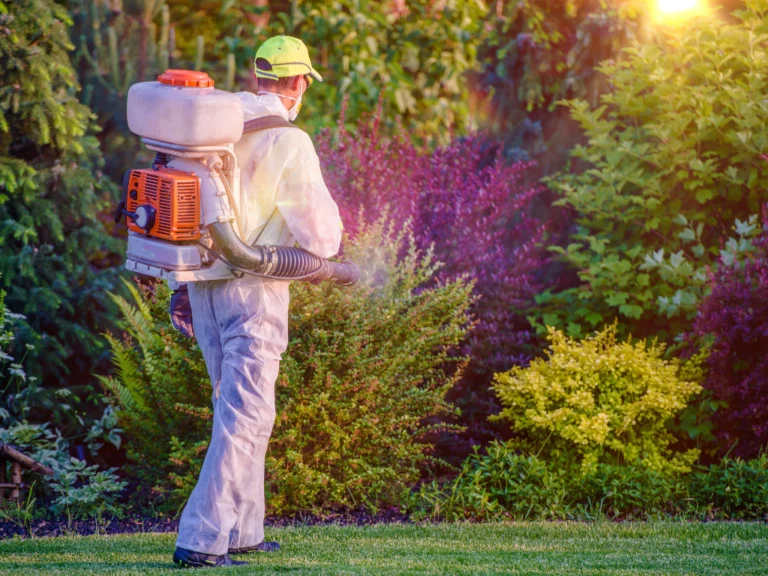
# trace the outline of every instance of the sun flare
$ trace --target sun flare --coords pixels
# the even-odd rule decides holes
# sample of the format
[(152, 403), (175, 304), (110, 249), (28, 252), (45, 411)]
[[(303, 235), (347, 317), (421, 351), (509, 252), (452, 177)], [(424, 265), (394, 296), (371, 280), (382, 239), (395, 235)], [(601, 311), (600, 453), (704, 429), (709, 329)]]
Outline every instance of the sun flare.
[(660, 13), (665, 14), (679, 14), (683, 12), (694, 11), (701, 8), (701, 2), (698, 0), (658, 0), (658, 8)]

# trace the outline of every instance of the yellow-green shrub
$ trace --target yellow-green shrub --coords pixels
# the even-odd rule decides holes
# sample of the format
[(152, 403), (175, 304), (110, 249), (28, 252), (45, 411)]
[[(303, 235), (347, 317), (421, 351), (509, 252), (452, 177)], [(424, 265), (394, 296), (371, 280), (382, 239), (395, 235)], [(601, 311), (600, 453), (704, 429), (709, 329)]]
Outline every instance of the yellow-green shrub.
[(516, 441), (523, 447), (556, 460), (567, 466), (580, 467), (582, 472), (590, 471), (599, 463), (636, 463), (660, 472), (686, 472), (698, 456), (698, 449), (676, 454), (669, 448), (675, 439), (666, 427), (666, 422), (685, 409), (689, 399), (702, 389), (697, 383), (681, 379), (679, 364), (662, 359), (663, 345), (616, 341), (617, 328), (615, 324), (584, 340), (578, 341), (553, 328), (549, 329), (547, 358), (533, 360), (528, 368), (517, 367), (496, 376), (494, 386), (504, 408), (497, 418), (510, 420), (514, 431), (522, 436)]

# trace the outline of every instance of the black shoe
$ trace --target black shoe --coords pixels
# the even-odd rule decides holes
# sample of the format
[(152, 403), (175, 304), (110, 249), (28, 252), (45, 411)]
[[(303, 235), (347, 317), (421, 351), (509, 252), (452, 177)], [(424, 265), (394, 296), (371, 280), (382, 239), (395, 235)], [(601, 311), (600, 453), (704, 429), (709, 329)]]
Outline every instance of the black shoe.
[(260, 552), (272, 552), (280, 550), (280, 545), (276, 542), (270, 542), (264, 541), (254, 546), (237, 548), (231, 548), (228, 550), (228, 554), (244, 554)]
[(231, 559), (229, 554), (217, 555), (206, 554), (177, 547), (174, 552), (173, 559), (174, 564), (184, 568), (220, 567), (225, 566), (234, 566), (247, 565), (247, 562), (237, 561)]

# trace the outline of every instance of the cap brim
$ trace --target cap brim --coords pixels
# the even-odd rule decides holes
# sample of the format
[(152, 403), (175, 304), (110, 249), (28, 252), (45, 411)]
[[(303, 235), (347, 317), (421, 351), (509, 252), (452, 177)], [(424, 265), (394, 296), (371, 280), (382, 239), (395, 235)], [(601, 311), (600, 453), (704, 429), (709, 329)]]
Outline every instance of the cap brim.
[(315, 70), (311, 67), (309, 74), (313, 79), (318, 81), (319, 82), (323, 82), (322, 76)]

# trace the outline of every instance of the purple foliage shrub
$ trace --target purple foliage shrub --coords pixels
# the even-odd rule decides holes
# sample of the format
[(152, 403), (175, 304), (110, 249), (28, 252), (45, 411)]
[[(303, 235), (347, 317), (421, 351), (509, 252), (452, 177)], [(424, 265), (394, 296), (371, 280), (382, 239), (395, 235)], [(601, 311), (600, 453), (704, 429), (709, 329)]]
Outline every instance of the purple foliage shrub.
[(755, 457), (763, 449), (768, 448), (768, 232), (764, 232), (761, 238), (756, 241), (756, 249), (744, 263), (737, 266), (723, 266), (712, 275), (712, 292), (702, 303), (694, 327), (695, 336), (711, 342), (711, 352), (707, 360), (707, 373), (705, 385), (719, 399), (729, 404), (715, 413), (716, 434), (726, 449), (737, 443), (730, 454), (747, 458)]
[(501, 146), (476, 136), (455, 139), (448, 145), (430, 152), (415, 146), (403, 128), (387, 139), (380, 135), (377, 115), (359, 124), (356, 134), (324, 132), (318, 140), (317, 146), (326, 182), (340, 207), (347, 231), (354, 235), (361, 212), (364, 221), (374, 222), (385, 210), (398, 225), (411, 220), (419, 249), (425, 250), (434, 245), (435, 258), (444, 264), (437, 276), (438, 281), (466, 275), (474, 280), (477, 299), (471, 311), (477, 323), (463, 350), (471, 359), (467, 374), (451, 394), (464, 413), (463, 423), (469, 427), (469, 444), (478, 441), (487, 425), (487, 415), (496, 411), (496, 401), (488, 386), (492, 372), (508, 370), (511, 366), (526, 363), (534, 352), (535, 336), (524, 316), (540, 286), (537, 277), (545, 262), (545, 256), (539, 245), (548, 227), (532, 215), (532, 202), (542, 189), (523, 185), (522, 181), (529, 164), (508, 162), (502, 157)]

